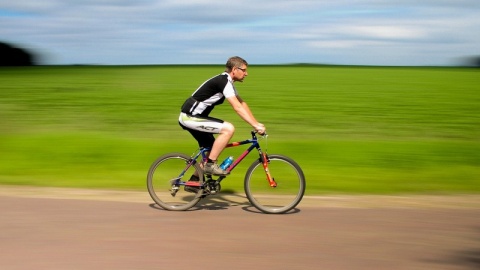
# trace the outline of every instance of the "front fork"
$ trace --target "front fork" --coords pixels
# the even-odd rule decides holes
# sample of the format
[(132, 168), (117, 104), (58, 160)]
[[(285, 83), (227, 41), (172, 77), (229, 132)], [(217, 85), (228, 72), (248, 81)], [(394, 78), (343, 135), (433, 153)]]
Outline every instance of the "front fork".
[(267, 180), (268, 180), (270, 186), (274, 188), (277, 187), (277, 184), (274, 179), (271, 175), (268, 168), (269, 159), (267, 154), (263, 152), (260, 152), (260, 162), (261, 162), (265, 172)]

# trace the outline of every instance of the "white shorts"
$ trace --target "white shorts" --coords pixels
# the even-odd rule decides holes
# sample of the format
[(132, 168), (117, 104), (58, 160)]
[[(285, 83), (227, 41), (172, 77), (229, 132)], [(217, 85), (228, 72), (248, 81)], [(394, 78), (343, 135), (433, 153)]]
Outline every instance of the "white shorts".
[(224, 121), (220, 119), (210, 117), (194, 116), (183, 113), (180, 113), (179, 119), (179, 123), (186, 128), (202, 132), (217, 134), (219, 134), (224, 125)]

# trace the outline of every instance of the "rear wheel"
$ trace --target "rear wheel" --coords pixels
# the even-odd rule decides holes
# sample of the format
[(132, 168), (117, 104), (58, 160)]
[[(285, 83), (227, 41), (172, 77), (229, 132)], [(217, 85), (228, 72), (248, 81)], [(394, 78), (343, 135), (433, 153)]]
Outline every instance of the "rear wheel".
[(202, 185), (203, 183), (203, 172), (198, 163), (193, 164), (189, 164), (191, 157), (187, 155), (179, 153), (171, 153), (160, 157), (151, 165), (147, 177), (147, 185), (148, 191), (151, 197), (158, 205), (167, 210), (180, 211), (186, 210), (196, 205), (201, 198), (202, 192), (203, 192), (201, 188), (197, 188), (195, 193), (185, 191), (185, 184), (190, 178), (194, 174), (198, 176), (200, 180), (197, 184)]
[(260, 160), (254, 162), (247, 171), (244, 182), (244, 186), (246, 195), (251, 204), (264, 213), (277, 214), (288, 212), (297, 206), (303, 198), (306, 184), (303, 172), (298, 164), (288, 157), (281, 155), (269, 155), (269, 160), (268, 169), (271, 175), (277, 184), (277, 187), (271, 187), (267, 179), (265, 171)]

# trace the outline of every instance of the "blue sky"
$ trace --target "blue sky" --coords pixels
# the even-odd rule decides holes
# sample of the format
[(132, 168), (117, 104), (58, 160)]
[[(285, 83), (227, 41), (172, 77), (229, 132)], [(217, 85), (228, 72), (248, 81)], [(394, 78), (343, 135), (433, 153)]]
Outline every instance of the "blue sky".
[(314, 63), (364, 65), (397, 65), (406, 66), (455, 64), (462, 57), (480, 55), (480, 0), (346, 0), (342, 1), (318, 0), (241, 0), (229, 1), (195, 0), (34, 0), (9, 1), (0, 0), (0, 41), (35, 50), (41, 54), (45, 64), (105, 64), (109, 65), (152, 64), (223, 64), (228, 57), (235, 55), (242, 56), (251, 64)]

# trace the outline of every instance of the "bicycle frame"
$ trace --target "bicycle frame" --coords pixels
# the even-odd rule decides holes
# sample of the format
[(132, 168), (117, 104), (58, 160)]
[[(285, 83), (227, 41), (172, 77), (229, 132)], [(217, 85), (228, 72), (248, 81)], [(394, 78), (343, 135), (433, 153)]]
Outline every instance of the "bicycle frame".
[[(226, 169), (230, 173), (253, 149), (257, 149), (261, 163), (262, 163), (264, 170), (266, 174), (266, 177), (271, 187), (276, 187), (277, 185), (270, 173), (268, 169), (268, 164), (269, 162), (268, 155), (262, 151), (256, 135), (255, 131), (251, 131), (252, 139), (249, 139), (237, 142), (234, 142), (227, 144), (226, 148), (236, 147), (247, 144), (252, 144)], [(198, 157), (201, 156), (203, 161), (206, 161), (208, 157), (207, 153), (212, 149), (210, 148), (201, 148), (198, 152), (192, 156), (191, 162), (188, 163), (186, 168), (182, 174), (193, 164), (197, 161)], [(222, 176), (216, 181), (221, 181), (226, 176)]]

